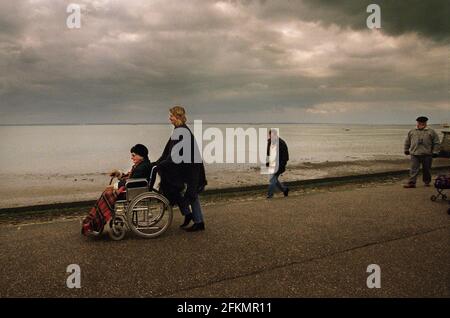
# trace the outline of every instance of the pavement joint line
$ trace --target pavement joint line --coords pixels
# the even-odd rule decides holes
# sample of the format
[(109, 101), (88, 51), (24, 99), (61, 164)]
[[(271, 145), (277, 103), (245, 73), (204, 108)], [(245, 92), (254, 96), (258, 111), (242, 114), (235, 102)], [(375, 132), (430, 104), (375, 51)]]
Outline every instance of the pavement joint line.
[[(82, 214), (75, 212), (57, 216), (49, 220), (38, 222), (16, 221), (16, 223), (11, 223), (2, 219), (5, 214), (0, 214), (0, 226), (13, 227), (17, 227), (48, 224), (78, 220), (82, 220), (86, 215), (86, 213)], [(290, 193), (290, 197), (298, 197), (308, 195), (316, 195), (328, 192), (335, 192), (348, 191), (345, 189), (340, 189), (351, 184), (357, 187), (352, 190), (359, 190), (365, 188), (356, 183), (349, 183), (347, 184), (334, 184), (320, 188), (303, 189), (293, 188)], [(215, 201), (207, 201), (201, 205), (205, 207), (216, 206), (222, 206), (234, 203), (251, 202), (261, 200), (266, 200), (265, 194), (258, 194), (257, 196), (253, 196), (246, 194), (243, 198), (231, 197), (224, 199), (225, 198), (220, 198)], [(380, 187), (390, 185), (393, 183), (387, 183), (383, 180), (375, 183), (374, 187)], [(12, 218), (17, 219), (22, 216), (19, 214), (13, 214)], [(287, 198), (281, 197), (275, 197), (271, 200), (282, 200)], [(46, 217), (45, 213), (41, 215), (37, 214), (36, 218)], [(179, 207), (173, 207), (173, 211), (179, 211)]]
[(370, 242), (362, 245), (353, 247), (335, 252), (330, 254), (314, 257), (300, 261), (294, 261), (289, 263), (273, 266), (269, 268), (265, 268), (234, 276), (211, 281), (205, 284), (197, 285), (179, 289), (166, 293), (155, 294), (154, 297), (169, 297), (177, 293), (210, 286), (219, 283), (227, 281), (235, 280), (241, 278), (249, 277), (279, 269), (297, 265), (300, 265), (313, 262), (319, 260), (321, 260), (350, 252), (372, 246), (380, 245), (393, 242), (411, 238), (424, 235), (446, 229), (450, 229), (450, 225), (446, 225), (436, 228), (430, 229), (425, 231), (414, 233), (410, 235), (374, 242)]

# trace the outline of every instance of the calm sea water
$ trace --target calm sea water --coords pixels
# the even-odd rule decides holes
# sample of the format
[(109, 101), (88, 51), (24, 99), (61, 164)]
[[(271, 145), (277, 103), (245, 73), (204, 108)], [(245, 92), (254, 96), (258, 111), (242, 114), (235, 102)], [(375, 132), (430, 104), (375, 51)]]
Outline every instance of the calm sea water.
[[(129, 150), (135, 143), (142, 143), (149, 147), (151, 160), (157, 160), (172, 130), (171, 126), (167, 125), (64, 125), (59, 126), (0, 126), (0, 174), (76, 174), (105, 172), (115, 168), (126, 169), (130, 167)], [(290, 164), (310, 162), (393, 159), (403, 158), (403, 143), (406, 133), (413, 126), (341, 125), (319, 124), (276, 124), (282, 137), (288, 143), (291, 159)], [(247, 169), (249, 165), (223, 165), (213, 164), (207, 167), (210, 173), (218, 169)], [(245, 129), (250, 125), (213, 125), (224, 132), (227, 127), (241, 127)], [(268, 125), (256, 125), (255, 128), (272, 127)], [(203, 125), (204, 130), (212, 125)]]

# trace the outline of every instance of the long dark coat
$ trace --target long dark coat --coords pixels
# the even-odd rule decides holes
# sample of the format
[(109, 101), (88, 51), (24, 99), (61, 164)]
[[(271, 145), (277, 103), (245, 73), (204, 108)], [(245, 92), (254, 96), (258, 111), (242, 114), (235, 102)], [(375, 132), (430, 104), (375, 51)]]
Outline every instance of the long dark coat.
[[(175, 128), (172, 135), (179, 136), (179, 132), (178, 129), (182, 128), (186, 129), (190, 135), (191, 159), (186, 162), (175, 163), (172, 156), (172, 150), (182, 139), (181, 135), (178, 140), (169, 139), (160, 158), (155, 162), (158, 167), (158, 170), (161, 176), (161, 191), (169, 200), (172, 204), (176, 203), (180, 203), (180, 200), (185, 200), (189, 204), (203, 191), (207, 183), (203, 161), (196, 163), (194, 162), (195, 152), (200, 159), (200, 153), (194, 136), (190, 130), (186, 125), (182, 125)], [(186, 191), (183, 197), (181, 194), (186, 184)], [(180, 150), (180, 157), (184, 153)]]

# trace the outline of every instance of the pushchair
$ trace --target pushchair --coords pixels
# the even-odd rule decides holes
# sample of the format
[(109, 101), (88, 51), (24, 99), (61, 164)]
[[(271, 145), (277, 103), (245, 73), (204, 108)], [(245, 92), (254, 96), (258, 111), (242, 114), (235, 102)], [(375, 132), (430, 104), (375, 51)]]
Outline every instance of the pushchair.
[[(446, 176), (447, 175), (439, 175), (436, 179), (434, 185), (437, 191), (437, 195), (432, 195), (430, 199), (435, 202), (440, 196), (443, 200), (447, 200), (447, 195), (443, 192), (446, 190), (450, 189), (450, 175)], [(447, 212), (450, 216), (450, 206), (447, 211)], [(449, 203), (450, 205), (450, 200)]]
[(447, 200), (447, 195), (443, 192), (446, 190), (450, 189), (450, 176), (443, 175), (439, 175), (436, 179), (434, 183), (435, 189), (437, 190), (437, 194), (436, 195), (432, 195), (430, 199), (435, 202), (438, 198), (442, 198), (442, 200)]
[[(431, 201), (435, 201), (440, 198), (443, 200), (447, 200), (447, 195), (443, 192), (450, 189), (450, 175), (439, 175), (436, 179), (434, 184), (437, 194), (431, 196)], [(439, 157), (444, 158), (450, 158), (450, 131), (442, 131), (443, 135)], [(448, 208), (447, 212), (450, 216), (450, 208)]]
[[(109, 229), (108, 234), (112, 240), (122, 240), (129, 229), (136, 235), (143, 238), (154, 238), (160, 236), (170, 227), (173, 217), (172, 207), (167, 198), (160, 193), (153, 187), (156, 179), (156, 167), (153, 166), (149, 179), (128, 179), (125, 185), (126, 191), (122, 197), (117, 200), (114, 207), (114, 215), (109, 222)], [(91, 234), (97, 236), (101, 235), (104, 229), (103, 227), (98, 231)]]

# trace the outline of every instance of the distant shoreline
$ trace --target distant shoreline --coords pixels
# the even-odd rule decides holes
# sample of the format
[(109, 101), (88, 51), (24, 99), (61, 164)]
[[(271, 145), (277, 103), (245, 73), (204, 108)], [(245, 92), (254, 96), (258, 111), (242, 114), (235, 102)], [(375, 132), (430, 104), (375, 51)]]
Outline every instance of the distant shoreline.
[[(275, 122), (277, 123), (269, 122), (202, 122), (202, 124), (207, 125), (337, 125), (368, 126), (414, 126), (414, 123), (402, 124), (397, 123), (391, 124), (385, 124), (363, 123), (315, 123), (293, 122)], [(38, 126), (100, 126), (123, 125), (171, 125), (167, 122), (143, 123), (56, 123), (28, 124), (0, 124), (0, 127), (23, 126), (31, 126), (29, 127)], [(430, 124), (430, 126), (439, 126), (442, 124)], [(188, 121), (187, 124), (194, 124)]]

